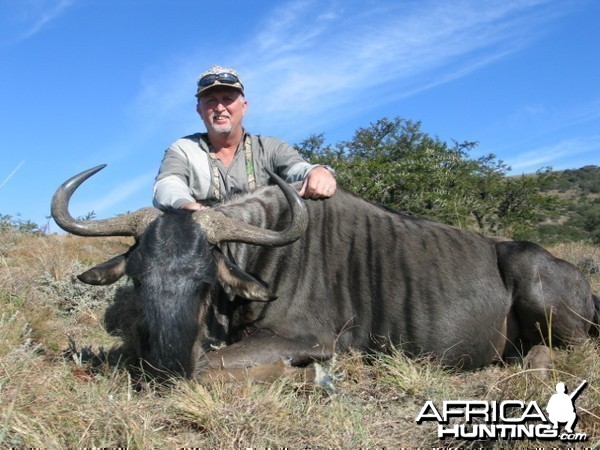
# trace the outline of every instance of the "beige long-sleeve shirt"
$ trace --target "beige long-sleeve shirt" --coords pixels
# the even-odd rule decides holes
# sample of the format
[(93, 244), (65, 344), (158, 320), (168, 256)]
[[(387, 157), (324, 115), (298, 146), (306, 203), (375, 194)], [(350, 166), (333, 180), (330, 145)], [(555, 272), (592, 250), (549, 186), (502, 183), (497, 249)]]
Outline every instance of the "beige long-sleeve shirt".
[[(178, 208), (185, 203), (216, 200), (214, 195), (215, 183), (211, 164), (216, 164), (220, 176), (218, 189), (222, 199), (233, 193), (249, 191), (248, 178), (243, 138), (229, 167), (225, 167), (220, 160), (209, 158), (210, 147), (207, 133), (197, 133), (182, 138), (174, 142), (166, 151), (154, 184), (154, 205), (160, 209)], [(265, 169), (270, 169), (288, 182), (303, 180), (311, 169), (317, 166), (306, 162), (294, 148), (277, 138), (254, 135), (250, 135), (251, 139), (256, 186), (269, 185), (269, 176)]]

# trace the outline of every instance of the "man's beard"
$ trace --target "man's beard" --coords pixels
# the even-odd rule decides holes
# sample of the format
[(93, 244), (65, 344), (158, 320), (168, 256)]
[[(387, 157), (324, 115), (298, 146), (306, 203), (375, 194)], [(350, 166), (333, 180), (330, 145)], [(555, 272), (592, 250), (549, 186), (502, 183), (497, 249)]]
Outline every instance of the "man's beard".
[(223, 135), (229, 134), (232, 130), (232, 124), (229, 122), (225, 124), (215, 124), (214, 122), (210, 124), (214, 132), (218, 134)]

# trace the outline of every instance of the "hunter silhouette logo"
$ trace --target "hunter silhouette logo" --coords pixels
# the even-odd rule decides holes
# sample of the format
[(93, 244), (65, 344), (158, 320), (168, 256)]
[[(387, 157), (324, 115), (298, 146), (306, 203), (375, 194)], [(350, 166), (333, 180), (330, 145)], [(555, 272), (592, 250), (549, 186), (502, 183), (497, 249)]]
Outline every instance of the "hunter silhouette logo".
[(577, 420), (574, 402), (583, 389), (588, 384), (585, 379), (575, 390), (572, 394), (568, 395), (566, 392), (566, 387), (564, 383), (560, 382), (556, 384), (556, 394), (552, 395), (545, 410), (548, 412), (548, 418), (553, 424), (553, 429), (559, 429), (559, 423), (566, 423), (565, 430), (568, 433), (573, 433), (573, 428)]
[[(566, 385), (560, 381), (556, 386), (556, 393), (551, 396), (545, 409), (547, 413), (546, 416), (536, 401), (525, 402), (518, 400), (493, 401), (473, 400), (457, 400), (443, 401), (439, 408), (431, 401), (426, 402), (416, 418), (418, 424), (427, 421), (438, 422), (438, 437), (442, 439), (449, 437), (470, 440), (493, 439), (508, 439), (517, 440), (530, 439), (572, 441), (586, 441), (588, 436), (584, 433), (575, 433), (574, 429), (577, 419), (574, 403), (588, 383), (585, 379), (572, 393), (568, 395)], [(565, 424), (561, 433), (560, 424)]]

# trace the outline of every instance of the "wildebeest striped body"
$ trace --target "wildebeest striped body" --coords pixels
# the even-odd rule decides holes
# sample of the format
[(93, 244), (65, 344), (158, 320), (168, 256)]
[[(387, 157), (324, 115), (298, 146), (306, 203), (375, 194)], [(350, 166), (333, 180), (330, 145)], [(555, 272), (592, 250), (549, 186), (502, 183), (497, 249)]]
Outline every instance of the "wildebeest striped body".
[[(240, 267), (267, 283), (279, 300), (269, 303), (250, 303), (244, 306), (250, 310), (257, 322), (249, 322), (248, 327), (271, 330), (279, 335), (294, 339), (306, 336), (308, 329), (318, 343), (330, 352), (355, 348), (361, 350), (379, 350), (384, 346), (401, 344), (410, 354), (436, 352), (449, 364), (476, 367), (487, 364), (497, 355), (498, 333), (503, 331), (504, 320), (511, 306), (511, 298), (500, 276), (494, 243), (478, 235), (435, 223), (392, 212), (340, 190), (334, 197), (325, 201), (307, 201), (310, 220), (306, 234), (293, 244), (282, 248), (250, 248), (245, 244), (229, 244), (229, 251)], [(254, 218), (257, 225), (272, 229), (283, 226), (288, 219), (283, 211), (275, 215), (280, 223)], [(251, 218), (247, 217), (236, 217), (247, 222)]]
[[(81, 275), (83, 281), (98, 284), (111, 283), (126, 272), (135, 282), (139, 315), (133, 322), (136, 353), (153, 368), (199, 377), (208, 369), (235, 369), (287, 359), (297, 365), (330, 358), (337, 351), (381, 351), (398, 345), (411, 355), (433, 354), (449, 365), (466, 369), (481, 367), (499, 358), (526, 353), (531, 346), (543, 343), (566, 344), (586, 337), (592, 323), (598, 324), (599, 302), (581, 273), (574, 266), (555, 258), (536, 244), (494, 240), (469, 232), (385, 209), (340, 189), (331, 199), (301, 201), (284, 185), (261, 188), (218, 206), (209, 212), (198, 212), (183, 218), (154, 211), (132, 214), (138, 247)], [(57, 191), (52, 211), (58, 223), (77, 234), (108, 235), (107, 224), (73, 220), (67, 213), (68, 198), (76, 187), (99, 168), (74, 177)], [(152, 277), (144, 273), (146, 267), (159, 267)], [(122, 218), (113, 229), (125, 229)], [(227, 346), (214, 350), (217, 343)]]

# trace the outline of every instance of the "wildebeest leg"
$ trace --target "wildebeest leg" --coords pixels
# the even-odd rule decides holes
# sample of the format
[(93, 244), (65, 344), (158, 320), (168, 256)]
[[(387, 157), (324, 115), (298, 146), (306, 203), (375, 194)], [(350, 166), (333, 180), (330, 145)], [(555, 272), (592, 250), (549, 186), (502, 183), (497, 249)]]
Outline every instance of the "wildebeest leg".
[(544, 345), (535, 345), (530, 350), (525, 357), (523, 363), (523, 368), (537, 371), (540, 379), (549, 379), (549, 372), (552, 368), (552, 362), (551, 349)]
[(268, 331), (261, 331), (251, 336), (224, 348), (201, 355), (195, 366), (193, 376), (200, 378), (205, 372), (217, 370), (246, 369), (263, 365), (276, 364), (282, 359), (293, 366), (306, 365), (314, 361), (323, 361), (329, 359), (333, 356), (333, 345), (325, 345), (312, 338), (300, 338), (292, 339), (280, 336)]
[(511, 350), (518, 349), (524, 356), (531, 347), (539, 344), (557, 346), (573, 344), (587, 337), (594, 317), (594, 304), (591, 288), (581, 272), (574, 266), (553, 256), (545, 250), (533, 243), (508, 241), (497, 244), (499, 267), (506, 286), (513, 295), (513, 307), (511, 313), (515, 320), (509, 321), (509, 334), (511, 341), (507, 347), (507, 355)]
[(269, 364), (265, 364), (246, 368), (214, 369), (208, 369), (202, 372), (198, 377), (203, 383), (226, 382), (237, 382), (249, 379), (266, 382), (272, 382), (283, 377), (297, 381), (310, 383), (329, 384), (328, 375), (318, 364), (314, 363), (302, 368), (292, 366), (288, 360), (281, 358), (279, 360)]

